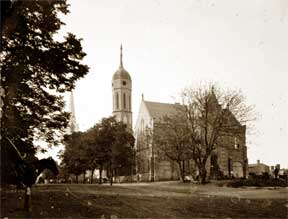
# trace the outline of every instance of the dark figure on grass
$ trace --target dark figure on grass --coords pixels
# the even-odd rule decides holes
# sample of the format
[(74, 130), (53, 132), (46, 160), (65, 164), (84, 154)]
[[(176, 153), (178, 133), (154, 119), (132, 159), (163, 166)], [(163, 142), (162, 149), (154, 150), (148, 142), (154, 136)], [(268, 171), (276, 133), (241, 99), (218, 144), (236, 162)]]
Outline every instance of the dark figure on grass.
[(8, 139), (11, 144), (14, 148), (18, 155), (18, 159), (14, 160), (15, 164), (13, 166), (15, 167), (14, 172), (14, 177), (10, 178), (12, 179), (10, 183), (13, 183), (17, 188), (17, 200), (18, 198), (18, 189), (24, 187), (25, 189), (25, 199), (24, 208), (29, 211), (30, 211), (31, 194), (31, 189), (32, 185), (34, 185), (38, 176), (46, 169), (50, 169), (57, 176), (59, 172), (56, 163), (51, 157), (44, 159), (39, 160), (33, 155), (27, 156), (26, 153), (23, 157), (20, 153), (17, 148), (13, 143), (13, 142)]
[(33, 184), (35, 184), (37, 177), (42, 173), (44, 169), (49, 169), (56, 175), (58, 175), (58, 169), (55, 161), (50, 157), (46, 159), (42, 159), (35, 162), (29, 163), (28, 162), (24, 163), (23, 162), (24, 168), (23, 167), (24, 171), (21, 176), (20, 174), (20, 183), (23, 183), (25, 187), (25, 204), (24, 209), (30, 210), (31, 189), (31, 188)]
[(277, 180), (278, 177), (279, 169), (276, 167), (274, 171), (274, 175)]

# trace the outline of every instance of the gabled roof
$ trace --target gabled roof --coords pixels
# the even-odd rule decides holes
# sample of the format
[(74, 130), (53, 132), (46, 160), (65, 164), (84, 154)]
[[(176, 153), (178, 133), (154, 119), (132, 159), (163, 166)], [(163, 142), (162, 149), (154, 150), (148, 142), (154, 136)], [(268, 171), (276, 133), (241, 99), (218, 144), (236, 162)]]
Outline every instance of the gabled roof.
[[(154, 119), (159, 120), (163, 119), (163, 117), (168, 116), (175, 115), (179, 114), (179, 112), (183, 111), (185, 106), (178, 103), (173, 104), (156, 102), (146, 101), (142, 100), (145, 105), (147, 109), (150, 116)], [(215, 106), (221, 110), (224, 110), (228, 112), (228, 117), (229, 119), (234, 125), (241, 126), (241, 124), (236, 118), (232, 112), (228, 109), (227, 108), (223, 109), (219, 103), (213, 91), (212, 94), (212, 99), (210, 99), (214, 102)]]
[(178, 104), (174, 104), (162, 103), (156, 102), (144, 101), (145, 104), (151, 117), (154, 119), (159, 120), (166, 116), (168, 116), (179, 113), (180, 110), (183, 109), (183, 105)]

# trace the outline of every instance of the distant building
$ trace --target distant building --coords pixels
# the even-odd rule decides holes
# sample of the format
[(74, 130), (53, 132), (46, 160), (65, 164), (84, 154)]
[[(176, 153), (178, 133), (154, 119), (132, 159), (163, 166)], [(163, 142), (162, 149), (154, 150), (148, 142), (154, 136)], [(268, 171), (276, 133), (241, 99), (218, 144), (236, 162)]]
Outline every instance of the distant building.
[[(161, 123), (161, 119), (165, 116), (173, 115), (179, 111), (176, 110), (182, 107), (180, 104), (171, 104), (155, 102), (145, 101), (142, 94), (142, 100), (139, 111), (135, 127), (136, 151), (137, 172), (140, 181), (149, 181), (170, 180), (179, 179), (179, 175), (178, 166), (173, 162), (167, 159), (166, 160), (160, 159), (155, 151), (157, 146), (153, 144), (153, 138), (148, 139), (146, 131), (148, 127), (152, 131), (159, 127), (157, 124)], [(208, 160), (206, 166), (209, 176), (213, 177), (213, 166), (218, 166), (223, 175), (239, 177), (246, 177), (247, 171), (247, 148), (245, 144), (245, 137), (246, 127), (241, 125), (232, 114), (231, 120), (235, 121), (238, 125), (241, 135), (237, 137), (227, 137), (221, 139), (221, 144), (218, 144), (216, 149)], [(185, 173), (188, 175), (195, 171), (195, 166), (193, 160), (185, 162)], [(221, 107), (216, 99), (217, 107)]]
[(285, 174), (287, 178), (288, 173), (288, 169), (283, 168), (279, 170), (279, 176), (284, 176)]
[[(256, 164), (249, 164), (248, 167), (248, 172), (249, 174), (262, 175), (264, 173), (266, 173), (271, 174), (269, 166), (260, 162), (260, 159), (259, 161), (258, 159)], [(273, 168), (270, 169), (273, 170)]]
[(278, 169), (278, 176), (285, 176), (287, 178), (288, 173), (288, 169), (282, 168), (281, 169), (280, 164), (276, 164), (276, 166), (271, 166), (271, 175), (274, 176), (275, 176), (275, 169)]

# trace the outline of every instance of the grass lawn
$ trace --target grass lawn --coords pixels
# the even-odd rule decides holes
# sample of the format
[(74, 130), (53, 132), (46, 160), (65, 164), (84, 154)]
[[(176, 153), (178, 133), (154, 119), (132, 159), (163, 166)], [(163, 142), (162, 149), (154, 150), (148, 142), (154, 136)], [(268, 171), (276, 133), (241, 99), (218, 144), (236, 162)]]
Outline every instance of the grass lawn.
[[(164, 183), (130, 184), (116, 184), (111, 187), (108, 185), (100, 185), (66, 184), (38, 185), (32, 189), (32, 212), (28, 213), (16, 209), (16, 196), (15, 192), (2, 189), (1, 194), (1, 218), (78, 218), (164, 218), (287, 218), (288, 212), (287, 188), (234, 188), (220, 187), (213, 185), (203, 185), (186, 184), (175, 182), (162, 182)], [(22, 200), (21, 206), (23, 206), (23, 197)]]

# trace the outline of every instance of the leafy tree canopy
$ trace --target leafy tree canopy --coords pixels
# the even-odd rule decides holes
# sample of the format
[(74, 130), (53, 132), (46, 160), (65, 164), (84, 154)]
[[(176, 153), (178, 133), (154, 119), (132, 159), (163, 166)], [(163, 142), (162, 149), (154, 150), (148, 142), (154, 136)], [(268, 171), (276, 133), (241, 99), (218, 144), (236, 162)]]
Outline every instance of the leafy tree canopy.
[[(113, 174), (116, 173), (129, 175), (131, 172), (131, 165), (133, 165), (134, 159), (134, 152), (133, 148), (134, 144), (134, 136), (127, 130), (127, 126), (121, 122), (117, 122), (113, 116), (108, 118), (103, 118), (101, 122), (96, 124), (94, 127), (82, 133), (78, 132), (73, 133), (70, 135), (66, 135), (64, 141), (65, 149), (62, 155), (62, 167), (70, 174), (78, 175), (82, 173), (86, 170), (94, 170), (99, 168), (101, 173), (101, 171), (104, 167)], [(129, 169), (130, 173), (125, 172), (125, 168)]]
[(77, 176), (84, 172), (87, 168), (87, 162), (88, 164), (86, 145), (84, 133), (80, 132), (76, 132), (69, 135), (65, 135), (64, 140), (65, 147), (65, 151), (62, 155), (62, 168), (63, 168), (65, 172), (69, 173), (74, 174)]
[(32, 143), (33, 140), (42, 138), (47, 142), (51, 144), (57, 143), (58, 136), (68, 124), (69, 120), (69, 113), (64, 111), (64, 101), (61, 93), (72, 90), (75, 86), (75, 82), (82, 77), (88, 72), (88, 67), (80, 63), (86, 54), (82, 51), (81, 40), (69, 32), (61, 42), (55, 40), (54, 36), (64, 23), (58, 18), (59, 13), (67, 14), (69, 12), (66, 0), (51, 0), (23, 1), (17, 0), (15, 1), (1, 1), (1, 52), (0, 56), (1, 74), (1, 102), (2, 108), (1, 117), (1, 145), (5, 145), (9, 148), (6, 136), (11, 139), (22, 153), (29, 151), (35, 152), (35, 148)]

